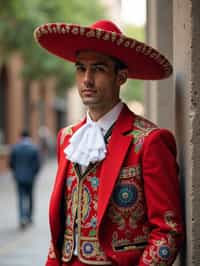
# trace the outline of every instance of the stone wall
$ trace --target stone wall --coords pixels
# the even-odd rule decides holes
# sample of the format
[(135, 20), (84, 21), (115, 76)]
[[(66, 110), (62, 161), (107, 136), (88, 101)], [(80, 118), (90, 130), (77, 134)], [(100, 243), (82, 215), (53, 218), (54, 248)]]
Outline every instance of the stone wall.
[(186, 226), (186, 231), (187, 235), (186, 242), (186, 249), (182, 256), (182, 265), (195, 266), (200, 265), (200, 211), (199, 207), (200, 197), (200, 129), (200, 57), (199, 49), (200, 41), (200, 1), (196, 0), (177, 0), (173, 2), (174, 32), (173, 36), (174, 38), (174, 83), (176, 94), (176, 111), (175, 115), (176, 123), (176, 133), (179, 150), (179, 159), (181, 166), (181, 177), (184, 190)]
[[(178, 159), (180, 166), (180, 177), (182, 192), (182, 198), (186, 227), (186, 237), (185, 246), (180, 256), (180, 261), (175, 265), (188, 266), (200, 266), (200, 210), (198, 206), (200, 201), (200, 104), (200, 55), (199, 51), (200, 43), (200, 0), (177, 0), (173, 1), (167, 0), (148, 0), (148, 25), (147, 29), (149, 42), (173, 59), (174, 73), (172, 79), (159, 82), (147, 83), (146, 98), (151, 100), (146, 100), (146, 115), (160, 125), (171, 129), (174, 131), (177, 142), (178, 152)], [(166, 23), (169, 17), (172, 24), (171, 31)], [(172, 47), (168, 44), (172, 42)], [(166, 39), (169, 38), (169, 43)]]

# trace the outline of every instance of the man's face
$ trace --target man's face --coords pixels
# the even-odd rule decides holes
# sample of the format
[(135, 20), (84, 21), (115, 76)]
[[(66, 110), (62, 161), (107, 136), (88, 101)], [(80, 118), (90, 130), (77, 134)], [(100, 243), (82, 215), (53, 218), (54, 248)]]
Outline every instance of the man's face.
[(122, 83), (121, 78), (119, 72), (121, 71), (116, 71), (115, 66), (115, 62), (109, 57), (96, 52), (90, 51), (82, 51), (77, 55), (76, 62), (76, 80), (79, 93), (82, 100), (84, 104), (91, 108), (105, 109), (114, 106), (119, 100), (119, 90)]

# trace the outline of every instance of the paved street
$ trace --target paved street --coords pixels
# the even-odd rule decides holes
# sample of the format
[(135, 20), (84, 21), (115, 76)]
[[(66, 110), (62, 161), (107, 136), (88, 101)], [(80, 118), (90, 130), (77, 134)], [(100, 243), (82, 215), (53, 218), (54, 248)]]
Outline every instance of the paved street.
[(35, 220), (33, 225), (23, 231), (19, 230), (18, 224), (17, 203), (14, 183), (10, 173), (2, 175), (0, 175), (0, 247), (0, 266), (44, 266), (45, 261), (48, 249), (49, 238), (48, 217), (48, 206), (49, 196), (56, 170), (56, 160), (49, 160), (42, 168), (37, 181), (35, 192)]

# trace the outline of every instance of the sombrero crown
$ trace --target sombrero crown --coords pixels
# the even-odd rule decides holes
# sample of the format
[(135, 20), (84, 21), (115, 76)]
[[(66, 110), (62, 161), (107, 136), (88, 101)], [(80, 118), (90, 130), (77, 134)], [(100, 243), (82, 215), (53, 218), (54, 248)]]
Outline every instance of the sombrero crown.
[(34, 36), (36, 40), (40, 45), (51, 53), (66, 60), (73, 62), (75, 62), (77, 51), (86, 50), (93, 50), (118, 59), (128, 66), (129, 78), (152, 80), (167, 78), (172, 72), (172, 67), (166, 57), (153, 48), (144, 43), (132, 38), (125, 36), (117, 26), (113, 22), (106, 20), (101, 20), (88, 27), (86, 27), (74, 24), (58, 23), (50, 23), (42, 25), (36, 28), (34, 32)]

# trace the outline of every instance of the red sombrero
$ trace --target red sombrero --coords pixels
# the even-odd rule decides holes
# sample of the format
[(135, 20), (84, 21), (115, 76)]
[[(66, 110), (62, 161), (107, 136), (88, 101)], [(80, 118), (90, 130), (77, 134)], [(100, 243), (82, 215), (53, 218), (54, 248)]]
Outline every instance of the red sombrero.
[(167, 78), (172, 72), (172, 67), (167, 58), (158, 52), (158, 51), (144, 43), (132, 38), (126, 37), (113, 22), (105, 20), (101, 20), (87, 28), (79, 25), (62, 23), (51, 23), (42, 25), (36, 28), (34, 32), (34, 36), (36, 40), (40, 45), (51, 53), (57, 56), (72, 62), (76, 62), (76, 52), (82, 50), (92, 50), (111, 56), (116, 57), (127, 65), (129, 73), (128, 77), (138, 79), (155, 80)]

